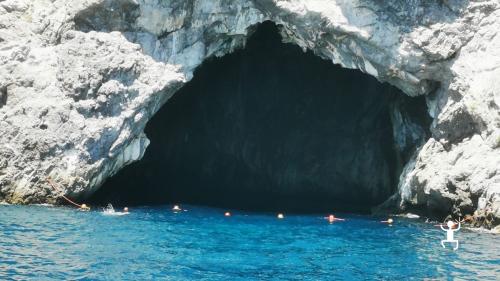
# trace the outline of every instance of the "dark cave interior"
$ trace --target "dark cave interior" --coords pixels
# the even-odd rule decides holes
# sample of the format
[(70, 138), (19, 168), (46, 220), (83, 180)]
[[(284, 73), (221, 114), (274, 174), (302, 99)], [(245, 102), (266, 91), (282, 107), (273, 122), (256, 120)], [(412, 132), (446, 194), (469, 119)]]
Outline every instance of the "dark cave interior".
[[(373, 207), (381, 203), (395, 192), (403, 158), (396, 148), (390, 111), (395, 101), (405, 99), (426, 111), (424, 99), (407, 97), (397, 89), (357, 70), (349, 70), (322, 59), (309, 52), (305, 53), (295, 45), (282, 43), (277, 26), (269, 21), (260, 25), (249, 39), (245, 48), (221, 58), (210, 59), (197, 69), (192, 80), (174, 95), (149, 122), (145, 131), (151, 142), (143, 159), (126, 167), (109, 179), (91, 198), (93, 204), (142, 205), (177, 203), (199, 204), (220, 207), (264, 211), (314, 212), (331, 211), (367, 212)], [(416, 114), (426, 114), (417, 109)]]

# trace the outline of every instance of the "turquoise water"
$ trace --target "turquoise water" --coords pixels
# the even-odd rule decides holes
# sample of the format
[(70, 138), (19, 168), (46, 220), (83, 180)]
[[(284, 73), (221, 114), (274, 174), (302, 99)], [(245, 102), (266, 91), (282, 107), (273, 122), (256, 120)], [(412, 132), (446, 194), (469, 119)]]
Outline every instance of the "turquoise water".
[(373, 216), (343, 215), (348, 221), (329, 224), (319, 215), (290, 215), (280, 221), (272, 214), (233, 212), (233, 217), (223, 217), (223, 210), (190, 206), (185, 206), (186, 212), (172, 213), (169, 206), (154, 208), (148, 207), (131, 209), (131, 214), (124, 216), (109, 216), (97, 211), (81, 212), (74, 209), (36, 206), (0, 206), (0, 280), (394, 280), (415, 279), (496, 280), (500, 275), (500, 236), (463, 230), (456, 235), (462, 243), (460, 249), (455, 252), (440, 247), (439, 242), (445, 234), (431, 225), (412, 220), (396, 219), (396, 224), (391, 227), (381, 224)]

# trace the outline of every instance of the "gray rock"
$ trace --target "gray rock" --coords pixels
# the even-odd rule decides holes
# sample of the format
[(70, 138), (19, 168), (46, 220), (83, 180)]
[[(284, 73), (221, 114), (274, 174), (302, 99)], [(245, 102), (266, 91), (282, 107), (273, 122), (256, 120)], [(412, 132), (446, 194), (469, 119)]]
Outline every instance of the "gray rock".
[[(500, 59), (500, 4), (496, 1), (373, 1), (235, 0), (191, 1), (181, 0), (160, 1), (146, 0), (2, 0), (0, 4), (0, 198), (13, 203), (57, 202), (58, 194), (44, 180), (50, 176), (64, 187), (63, 193), (76, 198), (86, 198), (102, 185), (103, 181), (126, 165), (141, 158), (149, 142), (143, 131), (148, 120), (181, 86), (192, 78), (194, 69), (208, 58), (227, 54), (243, 46), (257, 23), (270, 20), (280, 25), (284, 39), (344, 67), (358, 69), (375, 77), (382, 82), (389, 82), (411, 96), (425, 95), (432, 121), (430, 138), (414, 153), (410, 153), (401, 174), (397, 193), (385, 204), (404, 211), (414, 209), (446, 214), (464, 215), (475, 212), (478, 223), (488, 221), (485, 226), (498, 224), (500, 193)], [(397, 145), (425, 142), (414, 133), (420, 131), (396, 108), (393, 115)]]

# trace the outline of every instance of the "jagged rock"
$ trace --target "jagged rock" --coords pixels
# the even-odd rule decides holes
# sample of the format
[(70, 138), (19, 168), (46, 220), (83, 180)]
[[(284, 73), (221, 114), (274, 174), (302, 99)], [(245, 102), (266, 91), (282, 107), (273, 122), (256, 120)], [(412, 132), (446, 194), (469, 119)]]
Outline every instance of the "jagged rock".
[[(233, 1), (73, 0), (2, 0), (0, 6), (0, 197), (9, 202), (55, 202), (58, 194), (46, 183), (45, 178), (51, 176), (64, 187), (67, 195), (83, 198), (90, 195), (109, 177), (125, 165), (141, 158), (149, 142), (143, 132), (146, 123), (165, 102), (186, 82), (192, 78), (194, 69), (208, 58), (227, 54), (243, 46), (257, 23), (270, 20), (279, 25), (284, 39), (347, 68), (355, 68), (396, 86), (410, 96), (426, 95), (429, 112), (433, 119), (430, 139), (410, 156), (401, 174), (397, 193), (387, 203), (403, 210), (414, 209), (461, 215), (473, 213), (499, 218), (500, 170), (500, 36), (500, 4), (496, 1), (335, 1), (273, 0)], [(408, 140), (418, 143), (418, 138), (397, 135), (415, 131), (396, 112), (393, 117), (402, 127), (396, 127), (395, 137), (403, 147)]]

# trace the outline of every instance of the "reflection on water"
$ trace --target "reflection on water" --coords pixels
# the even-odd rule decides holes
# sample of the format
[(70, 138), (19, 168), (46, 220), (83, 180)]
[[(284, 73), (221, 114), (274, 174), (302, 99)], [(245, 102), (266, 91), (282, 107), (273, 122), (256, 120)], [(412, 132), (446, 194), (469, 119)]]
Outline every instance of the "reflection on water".
[(149, 280), (184, 280), (188, 279), (215, 280), (350, 280), (456, 279), (461, 280), (495, 280), (500, 274), (500, 236), (491, 234), (461, 231), (456, 236), (461, 242), (459, 250), (455, 252), (441, 248), (439, 242), (444, 236), (444, 232), (430, 225), (414, 221), (398, 219), (393, 227), (380, 224), (375, 218), (345, 214), (347, 221), (328, 224), (320, 215), (296, 216), (288, 214), (284, 220), (277, 220), (273, 214), (244, 213), (233, 211), (231, 217), (224, 217), (224, 210), (188, 206), (188, 212), (172, 213), (169, 207), (133, 209), (128, 216), (107, 216), (100, 212), (81, 212), (73, 209), (29, 206), (0, 206), (0, 280)]

